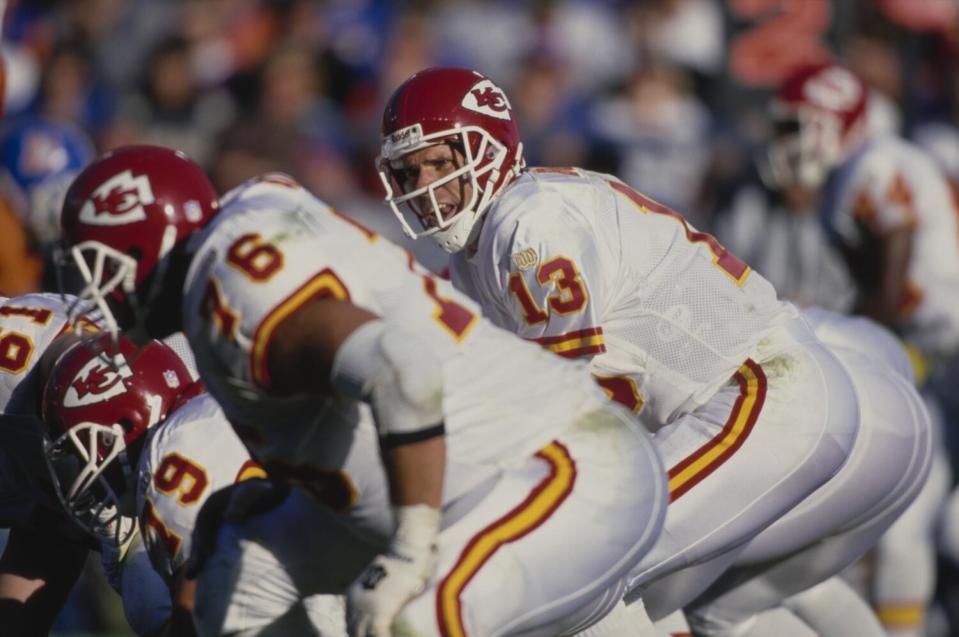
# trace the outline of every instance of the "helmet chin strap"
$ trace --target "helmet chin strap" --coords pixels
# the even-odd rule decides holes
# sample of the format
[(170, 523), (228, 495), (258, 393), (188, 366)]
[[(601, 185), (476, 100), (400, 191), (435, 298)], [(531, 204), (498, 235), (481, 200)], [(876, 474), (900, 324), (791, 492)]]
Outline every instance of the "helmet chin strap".
[(454, 254), (475, 242), (480, 232), (486, 212), (492, 203), (506, 188), (521, 171), (525, 163), (521, 160), (522, 144), (519, 144), (518, 156), (513, 165), (506, 173), (502, 183), (498, 189), (494, 189), (491, 185), (496, 183), (499, 179), (500, 174), (499, 169), (494, 167), (490, 172), (486, 181), (487, 187), (480, 190), (474, 175), (473, 178), (474, 196), (478, 189), (483, 194), (472, 207), (460, 211), (453, 219), (449, 227), (429, 236), (441, 249), (450, 254)]
[(466, 209), (458, 213), (447, 228), (428, 235), (435, 244), (448, 254), (454, 254), (464, 248), (469, 242), (477, 226), (476, 219), (477, 215), (473, 209)]
[(135, 344), (140, 345), (149, 342), (152, 338), (147, 327), (147, 322), (156, 301), (162, 292), (167, 272), (170, 266), (171, 259), (170, 254), (176, 242), (177, 229), (172, 225), (167, 225), (162, 236), (157, 265), (153, 273), (153, 279), (145, 299), (141, 302), (135, 286), (129, 291), (125, 290), (133, 316), (133, 323), (124, 331)]

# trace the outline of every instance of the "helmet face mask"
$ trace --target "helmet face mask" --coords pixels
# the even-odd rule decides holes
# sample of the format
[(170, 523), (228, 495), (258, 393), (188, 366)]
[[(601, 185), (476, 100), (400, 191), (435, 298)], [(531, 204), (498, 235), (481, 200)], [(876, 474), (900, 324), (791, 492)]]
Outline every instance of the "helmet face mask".
[(86, 421), (77, 425), (45, 445), (45, 456), (57, 495), (69, 516), (85, 530), (99, 539), (110, 539), (118, 546), (126, 544), (135, 528), (131, 525), (122, 523), (121, 518), (134, 516), (134, 469), (131, 465), (122, 426), (116, 423), (109, 427)]
[(51, 371), (43, 392), (43, 418), (49, 433), (44, 449), (50, 475), (59, 500), (74, 521), (97, 539), (123, 544), (135, 529), (125, 518), (135, 514), (136, 466), (148, 431), (163, 420), (192, 381), (190, 372), (174, 351), (156, 340), (139, 349), (125, 336), (114, 342), (108, 334), (100, 334), (90, 348), (83, 342), (75, 345), (60, 357)]
[(784, 186), (796, 186), (811, 190), (820, 188), (834, 167), (842, 161), (843, 153), (840, 124), (833, 116), (810, 109), (801, 109), (796, 114), (776, 119), (776, 135), (769, 148), (769, 167), (775, 183)]
[(771, 114), (775, 130), (767, 155), (766, 176), (773, 185), (784, 187), (799, 187), (810, 190), (819, 189), (830, 174), (864, 139), (868, 91), (865, 83), (848, 70), (835, 64), (820, 64), (800, 68), (787, 78), (771, 105)]
[(168, 225), (163, 231), (160, 250), (163, 254), (152, 271), (145, 278), (140, 276), (140, 262), (135, 257), (121, 252), (104, 243), (93, 240), (81, 242), (69, 248), (65, 263), (58, 264), (62, 281), (67, 271), (76, 273), (74, 280), (79, 289), (67, 290), (61, 287), (61, 293), (70, 292), (78, 298), (68, 307), (68, 320), (76, 333), (81, 334), (83, 325), (93, 315), (102, 322), (104, 327), (115, 339), (122, 327), (129, 332), (145, 333), (144, 323), (164, 283), (163, 276), (169, 263), (169, 252), (175, 244), (176, 228)]
[[(500, 174), (498, 167), (506, 156), (507, 148), (477, 127), (459, 127), (454, 130), (444, 130), (422, 138), (423, 143), (412, 150), (406, 151), (391, 149), (392, 155), (381, 155), (378, 172), (387, 194), (386, 200), (407, 235), (414, 239), (430, 237), (449, 252), (456, 252), (468, 242), (474, 223), (488, 206), (495, 191), (488, 186), (497, 182)], [(448, 145), (455, 159), (462, 159), (453, 171), (421, 187), (408, 190), (401, 177), (403, 159), (420, 150), (441, 144)], [(461, 195), (459, 206), (449, 214), (444, 214), (436, 192), (448, 186), (459, 183)], [(413, 225), (420, 226), (419, 232)]]
[[(475, 71), (456, 68), (434, 68), (417, 73), (397, 89), (384, 112), (381, 153), (376, 164), (386, 193), (386, 200), (407, 235), (413, 238), (429, 237), (446, 252), (455, 253), (467, 245), (474, 237), (477, 224), (498, 194), (517, 176), (524, 165), (518, 131), (508, 99), (501, 89)], [(463, 162), (456, 169), (419, 188), (412, 188), (400, 178), (404, 159), (416, 152), (445, 143), (460, 153)], [(455, 181), (459, 182), (464, 193), (457, 209), (445, 213), (437, 192)]]
[(86, 168), (74, 181), (66, 195), (61, 218), (68, 266), (65, 271), (77, 273), (79, 290), (61, 289), (80, 297), (70, 315), (73, 321), (95, 309), (103, 316), (105, 325), (115, 337), (119, 329), (144, 325), (150, 313), (169, 311), (165, 304), (155, 302), (161, 293), (175, 248), (204, 226), (218, 209), (217, 195), (204, 172), (181, 152), (154, 146), (127, 146), (103, 155)]
[(76, 333), (82, 334), (79, 323), (89, 316), (101, 316), (105, 327), (110, 334), (117, 335), (119, 331), (118, 321), (107, 301), (110, 296), (117, 297), (116, 290), (128, 295), (134, 293), (137, 264), (135, 259), (98, 242), (88, 241), (76, 245), (69, 249), (70, 264), (78, 273), (83, 285), (81, 289), (75, 291), (77, 297), (67, 310), (70, 323)]

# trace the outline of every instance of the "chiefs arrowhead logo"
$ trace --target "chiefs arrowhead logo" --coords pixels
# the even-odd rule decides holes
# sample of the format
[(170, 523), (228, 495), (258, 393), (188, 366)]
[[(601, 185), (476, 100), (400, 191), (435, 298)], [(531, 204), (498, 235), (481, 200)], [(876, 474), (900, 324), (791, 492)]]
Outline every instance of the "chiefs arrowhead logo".
[(124, 225), (146, 219), (146, 215), (143, 206), (152, 204), (155, 200), (149, 180), (146, 175), (134, 176), (130, 170), (126, 170), (108, 179), (95, 190), (81, 208), (79, 218), (82, 223), (106, 226)]
[(803, 88), (803, 96), (810, 104), (826, 109), (837, 111), (852, 109), (862, 97), (862, 87), (853, 74), (841, 67), (830, 67), (813, 77)]
[(466, 109), (499, 119), (509, 120), (511, 106), (504, 92), (490, 80), (486, 79), (476, 84), (464, 95), (461, 105)]
[(123, 380), (134, 375), (123, 357), (118, 355), (111, 364), (100, 357), (96, 357), (86, 363), (82, 369), (77, 373), (70, 385), (63, 399), (63, 406), (68, 408), (79, 407), (106, 401), (127, 391)]

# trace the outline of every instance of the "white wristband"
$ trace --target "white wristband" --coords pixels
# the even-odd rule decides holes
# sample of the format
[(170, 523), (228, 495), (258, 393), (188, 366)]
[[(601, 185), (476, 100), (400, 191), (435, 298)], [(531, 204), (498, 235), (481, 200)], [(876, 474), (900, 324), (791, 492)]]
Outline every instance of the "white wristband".
[(425, 504), (394, 506), (394, 514), (396, 522), (396, 529), (390, 544), (390, 552), (402, 556), (415, 562), (427, 563), (431, 572), (436, 551), (436, 542), (440, 530), (442, 515), (440, 510)]

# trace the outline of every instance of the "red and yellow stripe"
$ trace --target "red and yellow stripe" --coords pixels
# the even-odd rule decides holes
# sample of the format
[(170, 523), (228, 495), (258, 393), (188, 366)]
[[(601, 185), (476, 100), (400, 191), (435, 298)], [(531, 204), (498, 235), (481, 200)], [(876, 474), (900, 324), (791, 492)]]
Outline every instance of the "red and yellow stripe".
[(341, 300), (349, 300), (350, 296), (346, 286), (330, 268), (323, 270), (305, 283), (285, 299), (276, 305), (272, 311), (261, 321), (254, 334), (250, 357), (251, 375), (255, 383), (264, 388), (270, 388), (270, 379), (268, 367), (268, 355), (270, 343), (278, 327), (288, 318), (307, 303), (315, 299), (330, 298)]
[(708, 442), (668, 470), (668, 487), (671, 501), (675, 501), (718, 468), (738, 450), (749, 436), (765, 402), (767, 383), (762, 367), (748, 358), (733, 376), (740, 386), (740, 393), (722, 430)]
[(876, 609), (877, 616), (884, 627), (900, 630), (910, 628), (916, 628), (921, 627), (924, 621), (925, 611), (925, 605), (919, 602), (912, 603), (883, 603), (878, 605)]
[(536, 455), (547, 462), (550, 468), (549, 474), (536, 486), (522, 503), (475, 535), (463, 550), (458, 560), (449, 573), (438, 585), (436, 604), (438, 626), (443, 637), (467, 637), (460, 598), (465, 588), (486, 562), (504, 545), (522, 538), (544, 523), (571, 493), (576, 479), (576, 466), (567, 449), (560, 443), (555, 441), (539, 451)]
[(638, 415), (644, 405), (644, 401), (636, 383), (635, 379), (627, 376), (602, 376), (594, 373), (593, 377), (610, 399), (619, 403), (627, 407), (634, 415)]
[(267, 478), (266, 471), (255, 461), (251, 459), (247, 459), (242, 465), (235, 476), (234, 483), (241, 482), (249, 479), (258, 478)]
[(593, 327), (556, 336), (549, 336), (533, 339), (539, 344), (553, 352), (567, 358), (576, 358), (582, 356), (600, 354), (606, 351), (602, 327)]

